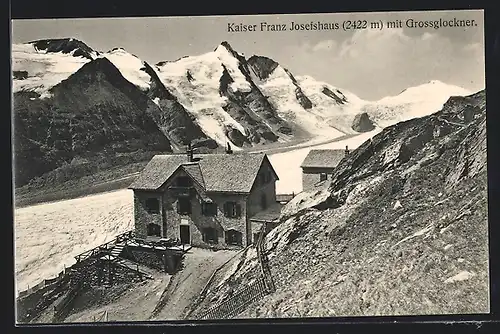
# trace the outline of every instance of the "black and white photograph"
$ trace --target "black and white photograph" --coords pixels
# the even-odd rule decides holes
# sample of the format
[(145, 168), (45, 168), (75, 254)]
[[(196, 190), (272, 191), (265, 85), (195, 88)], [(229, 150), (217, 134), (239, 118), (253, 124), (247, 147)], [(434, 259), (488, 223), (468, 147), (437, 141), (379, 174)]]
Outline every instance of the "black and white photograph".
[(17, 19), (11, 20), (13, 198), (16, 320), (18, 324), (185, 321), (201, 322), (228, 319), (327, 318), (340, 317), (489, 314), (490, 300), (484, 10), (422, 11), (252, 15)]

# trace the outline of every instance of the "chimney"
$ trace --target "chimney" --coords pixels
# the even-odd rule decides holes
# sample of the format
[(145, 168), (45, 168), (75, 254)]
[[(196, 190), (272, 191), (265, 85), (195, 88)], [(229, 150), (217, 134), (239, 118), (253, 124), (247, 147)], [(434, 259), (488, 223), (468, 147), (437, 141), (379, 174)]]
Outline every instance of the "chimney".
[(345, 153), (346, 156), (349, 155), (349, 150), (347, 145), (346, 144)]
[(193, 150), (190, 142), (187, 147), (186, 151), (188, 162), (193, 162)]
[(232, 154), (233, 152), (229, 143), (228, 141), (226, 151), (227, 154)]

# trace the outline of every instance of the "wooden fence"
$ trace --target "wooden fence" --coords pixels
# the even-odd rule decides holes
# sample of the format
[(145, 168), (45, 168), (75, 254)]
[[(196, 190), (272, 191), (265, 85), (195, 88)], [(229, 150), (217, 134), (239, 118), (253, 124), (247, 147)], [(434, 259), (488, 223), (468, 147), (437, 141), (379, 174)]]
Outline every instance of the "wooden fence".
[(75, 256), (77, 263), (98, 255), (108, 251), (111, 248), (118, 243), (125, 242), (133, 237), (133, 232), (132, 230), (123, 233), (117, 236), (110, 241)]
[(199, 305), (205, 298), (209, 288), (213, 283), (215, 280), (220, 278), (220, 270), (224, 268), (227, 264), (235, 258), (239, 256), (243, 253), (247, 251), (250, 246), (246, 246), (246, 247), (237, 252), (236, 254), (232, 256), (215, 270), (212, 274), (202, 290), (194, 307), (192, 307), (185, 317), (185, 319), (189, 319)]
[(271, 293), (275, 291), (275, 288), (271, 273), (268, 262), (267, 254), (264, 243), (265, 233), (265, 228), (267, 227), (263, 223), (259, 233), (259, 238), (257, 242), (256, 247), (259, 264), (265, 284), (267, 292)]
[(227, 319), (238, 315), (252, 303), (260, 299), (268, 293), (266, 287), (264, 277), (261, 275), (251, 284), (247, 286), (219, 304), (209, 309), (196, 318), (205, 320), (212, 319)]
[(93, 322), (108, 322), (108, 311), (106, 310), (104, 311), (103, 311), (101, 315), (97, 317), (95, 315), (93, 318)]
[(259, 237), (256, 246), (258, 260), (261, 273), (255, 281), (237, 292), (227, 299), (197, 316), (195, 316), (195, 319), (201, 319), (205, 320), (210, 319), (227, 319), (236, 316), (245, 310), (250, 304), (275, 291), (275, 286), (273, 281), (268, 263), (267, 255), (264, 246), (265, 228), (265, 224), (263, 224), (259, 232)]

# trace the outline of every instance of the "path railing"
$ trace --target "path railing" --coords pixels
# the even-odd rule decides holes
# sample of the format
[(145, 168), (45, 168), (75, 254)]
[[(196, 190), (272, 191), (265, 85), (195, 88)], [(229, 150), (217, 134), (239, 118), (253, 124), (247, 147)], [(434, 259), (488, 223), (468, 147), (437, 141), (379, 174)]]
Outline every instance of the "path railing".
[(264, 223), (260, 230), (258, 239), (255, 245), (261, 273), (256, 280), (227, 299), (197, 316), (194, 318), (203, 320), (212, 319), (228, 319), (236, 316), (245, 310), (250, 304), (275, 291), (275, 286), (271, 274), (268, 262), (266, 251), (264, 247), (264, 240), (266, 227)]
[(219, 274), (221, 269), (225, 267), (232, 260), (248, 250), (249, 246), (247, 246), (239, 251), (218, 267), (216, 269), (212, 274), (207, 282), (203, 288), (194, 307), (192, 307), (185, 317), (185, 319), (189, 319), (189, 318), (195, 311), (197, 306), (204, 300), (209, 288), (213, 283), (215, 279)]
[(266, 227), (263, 223), (259, 233), (259, 237), (256, 246), (257, 254), (259, 262), (260, 267), (268, 293), (271, 293), (275, 291), (275, 287), (268, 262), (267, 254), (266, 250), (264, 246), (265, 231)]
[(133, 237), (133, 230), (130, 230), (119, 235), (107, 242), (94, 248), (79, 254), (75, 258), (77, 263), (85, 260), (89, 258), (94, 257), (104, 252), (109, 250), (113, 246), (118, 243), (125, 242), (129, 240)]
[(227, 319), (238, 315), (251, 304), (264, 296), (268, 293), (266, 286), (265, 281), (263, 276), (259, 276), (256, 281), (237, 292), (228, 299), (202, 313), (197, 319), (201, 319), (205, 320), (212, 319)]

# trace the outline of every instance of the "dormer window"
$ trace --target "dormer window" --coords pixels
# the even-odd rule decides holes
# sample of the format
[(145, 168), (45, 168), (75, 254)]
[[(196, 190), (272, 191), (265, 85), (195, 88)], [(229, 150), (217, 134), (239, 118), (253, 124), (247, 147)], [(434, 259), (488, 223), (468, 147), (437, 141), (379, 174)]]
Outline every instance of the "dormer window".
[(185, 176), (179, 176), (176, 180), (176, 186), (181, 187), (188, 187), (192, 185), (191, 180), (189, 177)]

